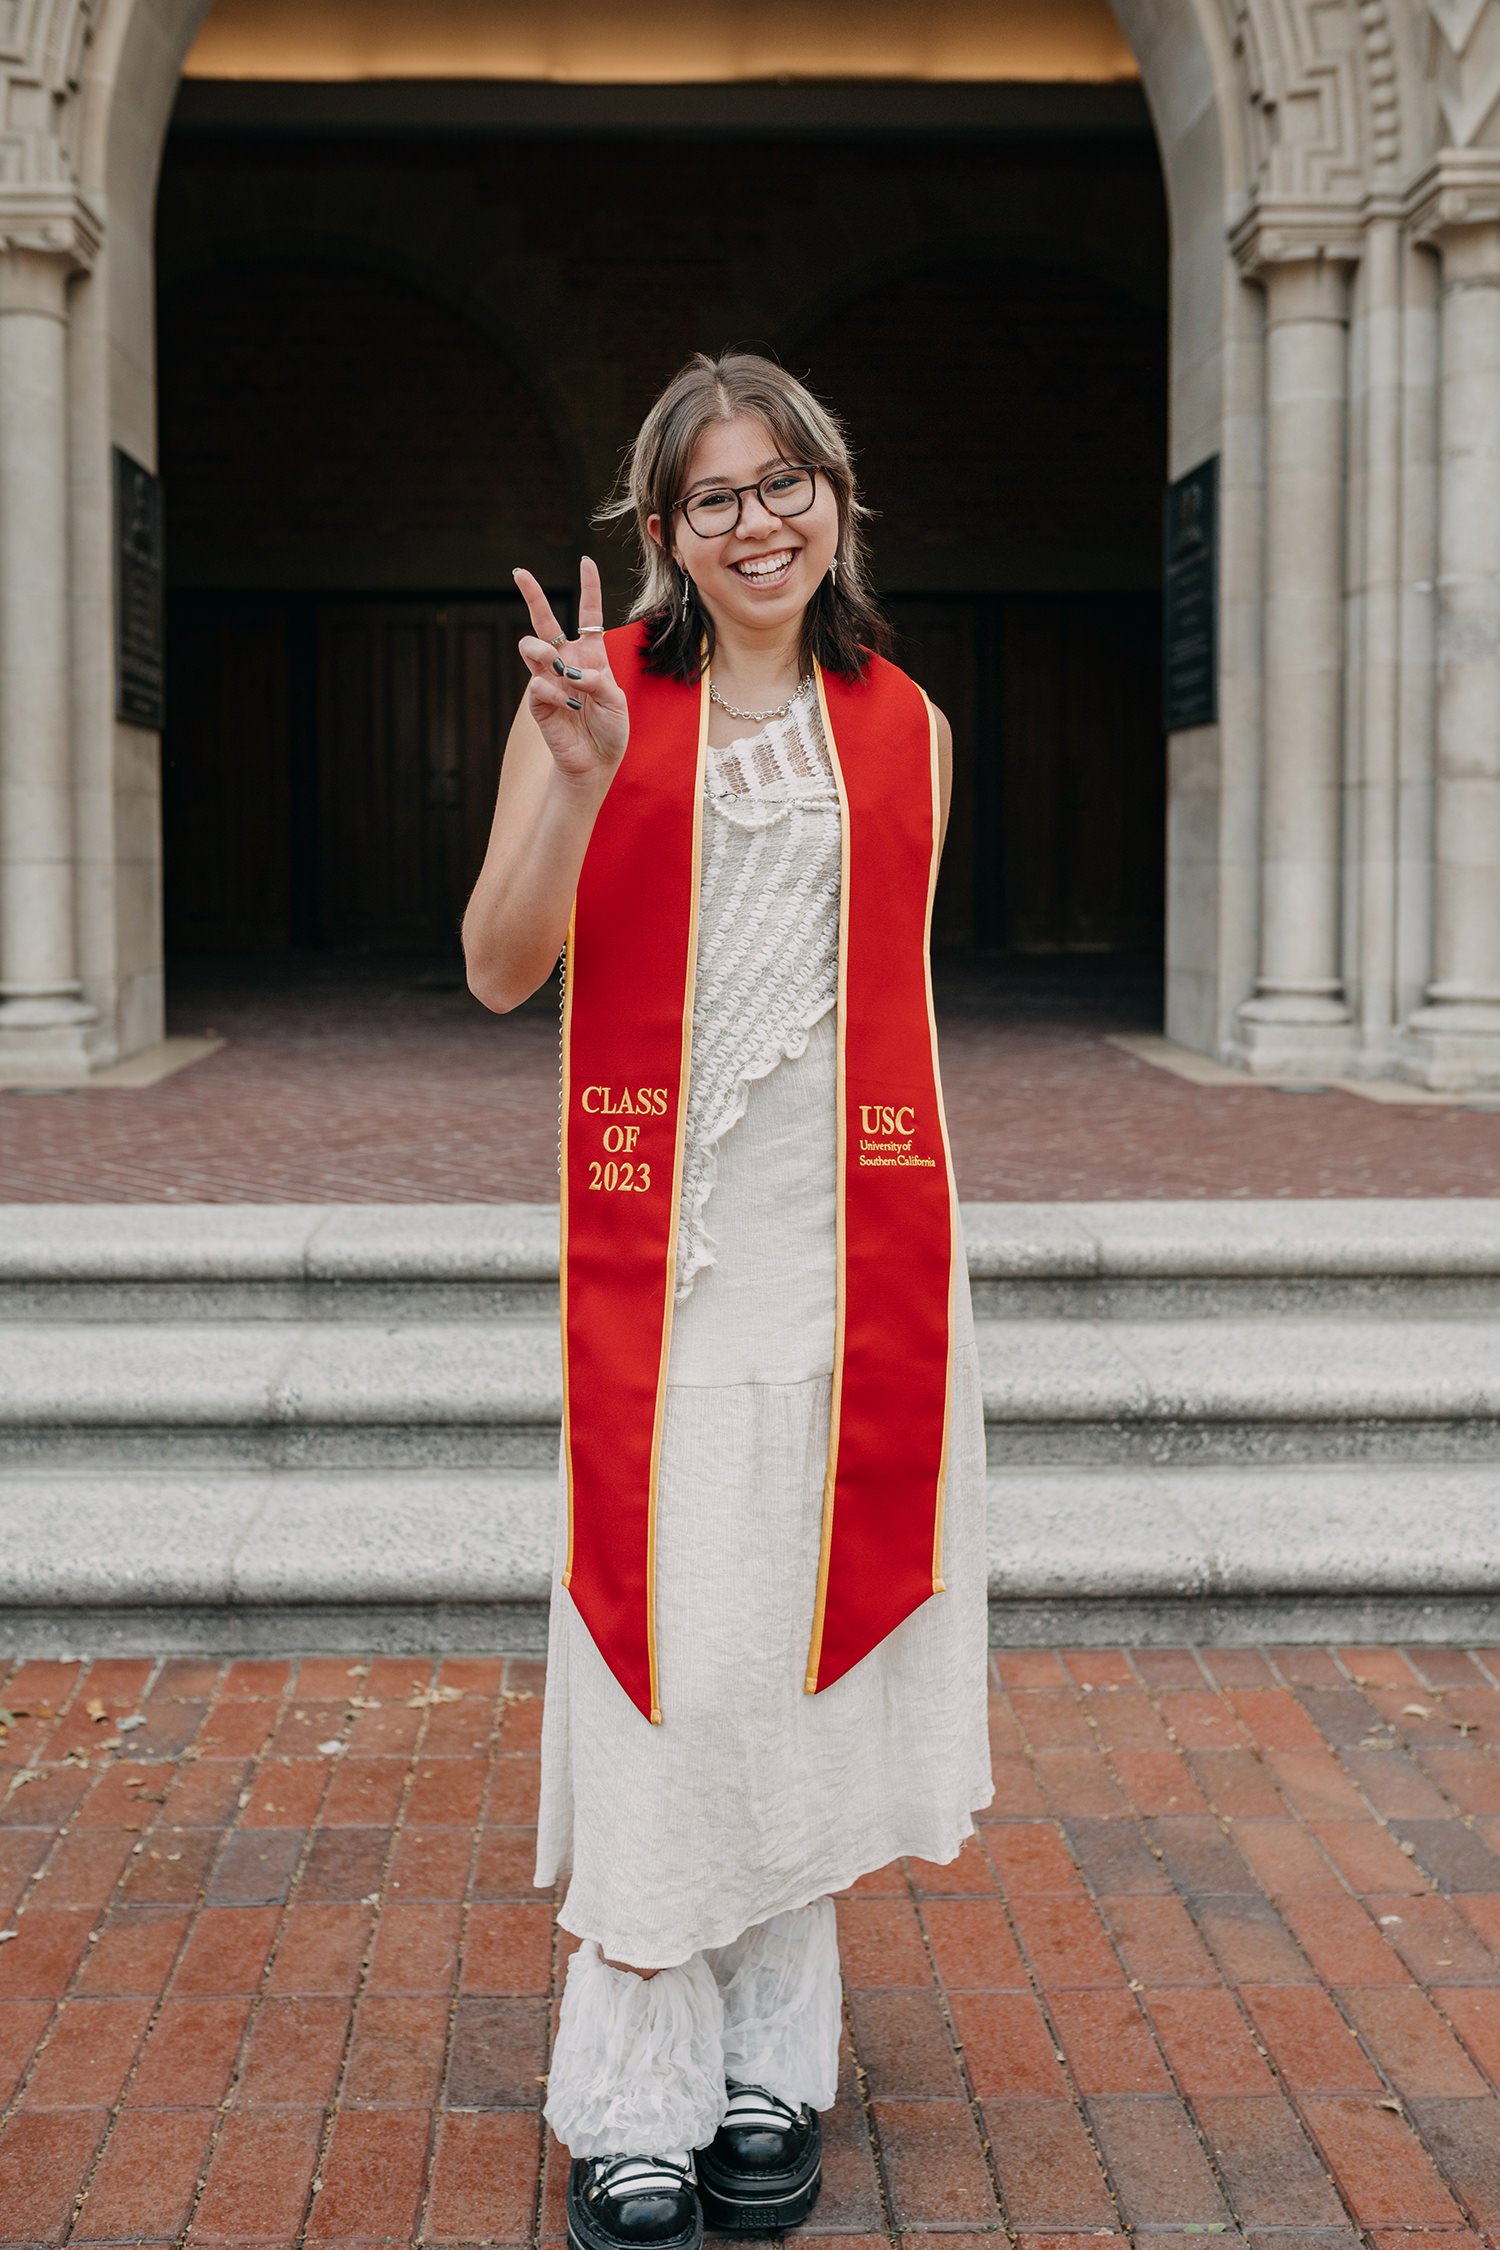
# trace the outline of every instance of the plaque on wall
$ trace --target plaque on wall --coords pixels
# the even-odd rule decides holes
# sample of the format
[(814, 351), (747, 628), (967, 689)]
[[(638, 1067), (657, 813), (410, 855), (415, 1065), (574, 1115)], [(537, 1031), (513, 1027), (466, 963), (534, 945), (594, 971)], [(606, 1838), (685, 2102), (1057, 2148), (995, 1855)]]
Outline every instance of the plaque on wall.
[(113, 453), (114, 466), (116, 718), (146, 728), (160, 730), (164, 720), (164, 626), (161, 480), (116, 447)]
[(1164, 603), (1163, 690), (1166, 732), (1214, 724), (1217, 719), (1218, 456), (1213, 456), (1170, 484), (1166, 491), (1164, 537)]

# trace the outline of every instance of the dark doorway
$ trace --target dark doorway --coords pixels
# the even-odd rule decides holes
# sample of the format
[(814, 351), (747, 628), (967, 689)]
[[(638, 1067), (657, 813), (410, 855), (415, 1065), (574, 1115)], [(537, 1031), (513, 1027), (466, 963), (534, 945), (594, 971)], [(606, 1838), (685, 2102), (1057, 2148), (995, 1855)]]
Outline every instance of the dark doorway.
[[(504, 735), (518, 693), (509, 569), (521, 561), (566, 593), (584, 546), (600, 557), (609, 618), (625, 615), (634, 571), (627, 544), (589, 519), (655, 391), (691, 349), (765, 342), (847, 419), (867, 500), (873, 572), (901, 633), (900, 655), (953, 721), (956, 774), (950, 837), (935, 910), (936, 947), (945, 953), (1161, 951), (1164, 764), (1158, 686), (1159, 520), (1165, 453), (1168, 240), (1156, 149), (1138, 88), (808, 88), (793, 132), (781, 89), (490, 89), (496, 120), (441, 123), (442, 90), (184, 86), (166, 155), (159, 208), (162, 447), (171, 630), (165, 784), (168, 941), (172, 949), (455, 946), (458, 921), (482, 857)], [(564, 287), (557, 241), (587, 246)]]
[(386, 948), (451, 947), (485, 847), (505, 737), (524, 683), (516, 642), (525, 622), (520, 601), (333, 601), (230, 595), (178, 597), (172, 608), (173, 697), (163, 749), (167, 944), (177, 951), (255, 950), (319, 944)]
[(897, 654), (949, 718), (955, 740), (950, 829), (934, 909), (934, 950), (1019, 952), (1148, 951), (1160, 943), (1164, 873), (1165, 803), (1158, 648), (1161, 604), (1153, 593), (1096, 595), (1004, 595), (948, 599), (894, 595), (885, 601), (898, 633)]

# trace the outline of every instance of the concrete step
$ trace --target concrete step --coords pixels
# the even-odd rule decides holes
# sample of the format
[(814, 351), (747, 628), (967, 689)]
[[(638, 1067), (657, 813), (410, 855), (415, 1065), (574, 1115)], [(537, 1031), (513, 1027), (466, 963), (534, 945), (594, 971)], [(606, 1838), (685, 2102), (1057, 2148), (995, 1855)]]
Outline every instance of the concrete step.
[[(554, 1321), (516, 1318), (505, 1322), (328, 1323), (260, 1321), (12, 1324), (0, 1329), (0, 1466), (356, 1466), (372, 1470), (545, 1467), (556, 1462), (561, 1399), (559, 1339)], [(983, 1320), (978, 1324), (990, 1458), (994, 1465), (1361, 1460), (1491, 1461), (1500, 1475), (1500, 1356), (1495, 1325), (1482, 1321), (1238, 1320), (1211, 1321)]]
[[(537, 1646), (543, 1631), (561, 1411), (553, 1206), (0, 1206), (0, 1620), (13, 1646)], [(1500, 1202), (969, 1206), (964, 1214), (979, 1328), (991, 1477), (991, 1618), (1001, 1639), (1231, 1638), (1349, 1633), (1500, 1633)]]
[(433, 1205), (0, 1205), (0, 1322), (16, 1324), (106, 1322), (309, 1321), (553, 1319), (558, 1315), (558, 1210), (555, 1204)]
[(1372, 1322), (1356, 1317), (1219, 1318), (1058, 1322), (984, 1319), (977, 1323), (991, 1464), (1062, 1465), (1072, 1463), (1378, 1460), (1489, 1461), (1500, 1471), (1500, 1329), (1482, 1318)]
[[(9, 1473), (0, 1477), (0, 1637), (15, 1651), (296, 1648), (542, 1648), (556, 1520), (556, 1474), (250, 1470)], [(1379, 1635), (1412, 1638), (1490, 1636), (1500, 1618), (1500, 1543), (1495, 1539), (1496, 1477), (1491, 1468), (1356, 1465), (1284, 1469), (1232, 1467), (995, 1471), (988, 1486), (991, 1637), (1007, 1645)]]
[(1500, 1199), (1340, 1199), (964, 1205), (964, 1230), (976, 1314), (996, 1316), (1155, 1319), (1337, 1314), (1378, 1319), (1500, 1316)]
[(517, 1318), (503, 1322), (327, 1323), (276, 1320), (9, 1325), (0, 1328), (0, 1467), (48, 1464), (103, 1467), (316, 1466), (388, 1470), (556, 1467), (561, 1400), (560, 1343), (555, 1320)]
[[(0, 1205), (0, 1322), (164, 1320), (456, 1321), (556, 1316), (557, 1226), (556, 1205)], [(992, 1317), (1127, 1319), (1340, 1314), (1382, 1319), (1500, 1315), (1500, 1199), (1358, 1200), (965, 1205), (964, 1222), (976, 1311)]]

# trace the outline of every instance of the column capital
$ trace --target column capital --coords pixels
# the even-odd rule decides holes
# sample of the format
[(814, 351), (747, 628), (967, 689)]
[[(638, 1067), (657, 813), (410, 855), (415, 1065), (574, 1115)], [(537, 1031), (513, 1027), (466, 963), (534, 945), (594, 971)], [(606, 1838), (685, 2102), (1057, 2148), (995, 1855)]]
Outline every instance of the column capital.
[(1354, 204), (1334, 204), (1322, 199), (1287, 197), (1258, 197), (1230, 231), (1229, 240), (1232, 253), (1247, 278), (1264, 278), (1268, 270), (1293, 265), (1347, 266), (1357, 263), (1362, 253), (1364, 229), (1360, 208)]
[(1414, 184), (1407, 201), (1407, 221), (1414, 240), (1447, 250), (1467, 234), (1500, 234), (1500, 151), (1483, 149), (1462, 150), (1444, 149)]
[(34, 185), (0, 184), (0, 264), (15, 254), (56, 262), (65, 278), (92, 268), (103, 240), (104, 224), (101, 211), (75, 187), (63, 183), (39, 183)]

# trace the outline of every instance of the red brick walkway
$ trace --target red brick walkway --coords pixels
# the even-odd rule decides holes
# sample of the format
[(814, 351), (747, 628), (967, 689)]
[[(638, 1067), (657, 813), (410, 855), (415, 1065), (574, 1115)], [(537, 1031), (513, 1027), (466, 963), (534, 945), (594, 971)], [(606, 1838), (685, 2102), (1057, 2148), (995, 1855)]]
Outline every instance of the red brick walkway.
[[(1163, 2248), (1206, 2234), (1280, 2250), (1500, 2239), (1500, 1651), (1307, 1650), (999, 1655), (992, 1708), (997, 1797), (977, 1839), (949, 1869), (902, 1862), (869, 1877), (839, 1901), (847, 2003), (845, 2068), (811, 2246), (857, 2250), (938, 2232), (957, 2250), (981, 2235), (1062, 2250), (1138, 2232)], [(7, 1792), (0, 1807), (0, 2241), (7, 2245), (545, 2245), (562, 2233), (559, 2152), (543, 2149), (539, 2105), (560, 1967), (550, 1903), (529, 1888), (541, 1668), (535, 1660), (24, 1661), (5, 1678)]]
[[(509, 1018), (490, 1015), (466, 992), (459, 963), (312, 954), (264, 961), (176, 963), (169, 978), (169, 1031), (220, 1034), (229, 1044), (149, 1089), (0, 1095), (0, 1201), (390, 1201), (551, 1200), (556, 1194), (557, 1021), (546, 997)], [(1455, 1107), (1385, 1106), (1339, 1090), (1312, 1094), (1190, 1084), (1109, 1044), (1109, 1033), (1159, 1030), (1159, 979), (1089, 960), (1056, 966), (939, 972), (939, 1002), (946, 1094), (961, 1193), (974, 1199), (1065, 1200), (1201, 1197), (1500, 1195), (1500, 1115)]]

